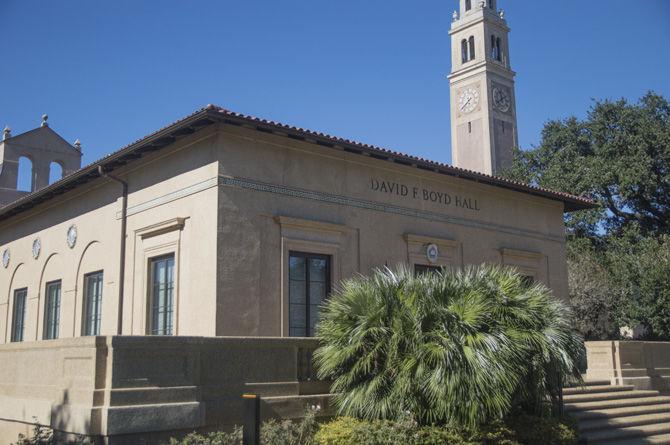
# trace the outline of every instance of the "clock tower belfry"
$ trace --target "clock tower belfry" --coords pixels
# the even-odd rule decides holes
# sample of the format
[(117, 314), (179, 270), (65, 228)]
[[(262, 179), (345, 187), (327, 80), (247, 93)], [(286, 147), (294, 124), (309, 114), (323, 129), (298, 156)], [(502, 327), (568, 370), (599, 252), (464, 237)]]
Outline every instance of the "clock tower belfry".
[(501, 170), (511, 164), (514, 148), (517, 144), (517, 131), (514, 86), (514, 73), (510, 67), (508, 34), (510, 30), (505, 20), (503, 10), (496, 10), (496, 0), (459, 0), (460, 11), (454, 11), (452, 26), (449, 33), (451, 37), (452, 69), (448, 77), (450, 82), (451, 114), (452, 164), (458, 167), (493, 175), (500, 174)]

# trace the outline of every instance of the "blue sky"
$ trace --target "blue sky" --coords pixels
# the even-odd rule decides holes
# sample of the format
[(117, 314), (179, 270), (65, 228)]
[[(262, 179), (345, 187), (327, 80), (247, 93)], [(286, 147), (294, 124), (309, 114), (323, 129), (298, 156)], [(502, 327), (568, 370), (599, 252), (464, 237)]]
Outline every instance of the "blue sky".
[[(450, 47), (448, 31), (457, 0), (339, 0), (185, 1), (181, 0), (151, 1), (119, 0), (104, 2), (81, 0), (56, 1), (0, 0), (2, 27), (2, 67), (0, 71), (0, 126), (9, 125), (15, 135), (39, 125), (41, 114), (49, 113), (51, 127), (71, 142), (81, 138), (85, 165), (211, 102), (233, 110), (439, 160), (450, 163), (449, 93)], [(543, 123), (550, 119), (584, 115), (594, 98), (627, 98), (635, 101), (649, 89), (670, 97), (670, 1), (498, 0), (512, 29), (510, 55), (516, 77), (519, 138), (523, 149), (538, 143)]]

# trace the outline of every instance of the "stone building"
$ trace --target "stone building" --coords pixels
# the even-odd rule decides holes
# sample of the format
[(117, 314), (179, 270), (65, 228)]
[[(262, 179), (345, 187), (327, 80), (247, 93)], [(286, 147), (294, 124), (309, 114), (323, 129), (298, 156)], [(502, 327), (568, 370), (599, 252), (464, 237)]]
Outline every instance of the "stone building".
[[(419, 271), (442, 266), (455, 267), (486, 262), (514, 266), (530, 278), (548, 285), (559, 298), (567, 295), (563, 213), (592, 207), (587, 199), (522, 184), (487, 174), (498, 170), (511, 147), (505, 137), (492, 135), (502, 119), (515, 131), (512, 75), (507, 64), (488, 59), (507, 51), (506, 29), (501, 13), (462, 3), (461, 18), (454, 22), (454, 36), (460, 43), (471, 30), (477, 46), (491, 31), (500, 34), (499, 54), (488, 48), (471, 80), (456, 62), (452, 76), (452, 124), (459, 135), (465, 118), (453, 110), (460, 90), (479, 93), (471, 127), (478, 132), (476, 143), (455, 139), (454, 159), (471, 170), (237, 113), (210, 105), (78, 170), (79, 151), (63, 142), (57, 146), (66, 172), (64, 179), (21, 196), (0, 209), (0, 343), (0, 421), (0, 438), (12, 440), (37, 417), (38, 421), (68, 432), (85, 433), (111, 443), (133, 442), (140, 434), (153, 439), (163, 433), (239, 422), (239, 394), (251, 390), (266, 395), (266, 415), (294, 415), (306, 403), (328, 406), (327, 386), (313, 380), (309, 358), (319, 306), (341, 279), (404, 262)], [(506, 111), (491, 103), (502, 87), (510, 104)]]

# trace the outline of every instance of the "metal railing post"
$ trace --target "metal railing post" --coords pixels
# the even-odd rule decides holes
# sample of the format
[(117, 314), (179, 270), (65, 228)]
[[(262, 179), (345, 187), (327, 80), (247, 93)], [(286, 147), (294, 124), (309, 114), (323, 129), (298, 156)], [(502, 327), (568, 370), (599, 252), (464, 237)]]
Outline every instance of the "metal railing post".
[(244, 410), (243, 439), (243, 445), (260, 445), (260, 397), (256, 394), (243, 394)]

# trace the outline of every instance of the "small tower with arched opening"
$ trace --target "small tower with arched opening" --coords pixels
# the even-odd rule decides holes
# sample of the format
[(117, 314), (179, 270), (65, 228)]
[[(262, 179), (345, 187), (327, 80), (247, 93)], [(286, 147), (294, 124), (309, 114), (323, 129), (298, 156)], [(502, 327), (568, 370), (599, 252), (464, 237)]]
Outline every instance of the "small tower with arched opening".
[(80, 144), (72, 145), (50, 128), (48, 124), (48, 116), (44, 115), (40, 126), (34, 129), (18, 135), (12, 136), (10, 127), (5, 127), (0, 144), (0, 206), (6, 205), (27, 194), (38, 190), (47, 186), (52, 182), (81, 168), (81, 151)]

